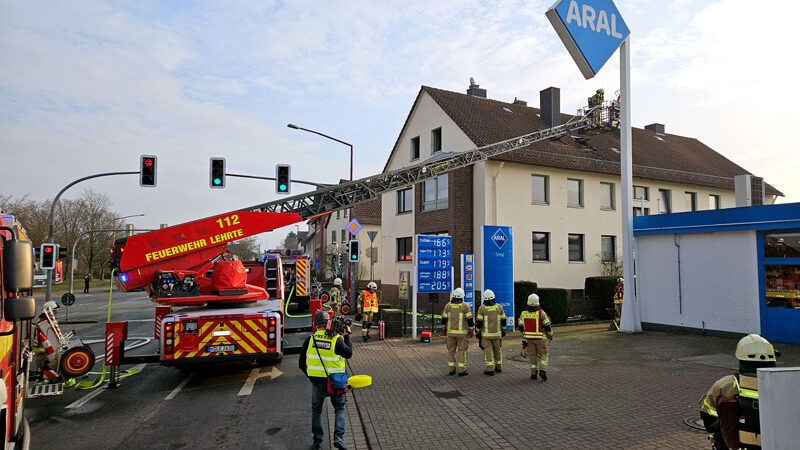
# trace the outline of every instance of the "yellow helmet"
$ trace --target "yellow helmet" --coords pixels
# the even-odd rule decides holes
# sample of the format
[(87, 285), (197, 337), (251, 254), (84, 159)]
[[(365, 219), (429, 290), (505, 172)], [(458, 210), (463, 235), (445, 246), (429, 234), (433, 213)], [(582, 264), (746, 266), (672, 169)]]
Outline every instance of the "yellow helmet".
[(735, 352), (736, 358), (741, 361), (768, 362), (775, 362), (775, 352), (773, 347), (769, 341), (757, 334), (750, 334), (740, 339)]

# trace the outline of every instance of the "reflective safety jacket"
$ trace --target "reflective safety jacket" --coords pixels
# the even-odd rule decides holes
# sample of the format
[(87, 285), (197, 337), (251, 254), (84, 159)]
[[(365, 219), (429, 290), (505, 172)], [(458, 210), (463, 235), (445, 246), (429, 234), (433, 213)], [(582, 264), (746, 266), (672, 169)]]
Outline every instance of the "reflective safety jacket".
[(719, 417), (718, 408), (722, 398), (736, 399), (738, 403), (738, 422), (737, 426), (739, 441), (743, 447), (752, 446), (761, 447), (759, 413), (757, 408), (758, 398), (758, 385), (756, 377), (743, 374), (725, 376), (716, 382), (700, 400), (700, 409), (713, 417)]
[(443, 313), (443, 319), (446, 320), (447, 332), (448, 336), (464, 335), (468, 334), (470, 325), (473, 321), (473, 315), (471, 309), (468, 304), (463, 302), (457, 303), (450, 302), (445, 307)]
[(377, 292), (370, 293), (369, 290), (363, 290), (359, 296), (359, 300), (362, 305), (362, 313), (378, 313), (378, 305)]
[(306, 372), (309, 377), (318, 377), (325, 378), (326, 374), (345, 372), (345, 358), (335, 353), (335, 348), (337, 340), (343, 337), (339, 334), (332, 337), (327, 337), (324, 330), (318, 330), (313, 335), (306, 350)]
[(544, 339), (545, 336), (552, 337), (552, 332), (550, 329), (551, 321), (543, 309), (538, 309), (533, 312), (526, 310), (521, 313), (518, 323), (523, 331), (523, 337), (526, 339)]
[(624, 286), (618, 283), (615, 287), (613, 301), (614, 299), (614, 304), (622, 304), (623, 300)]
[(476, 331), (481, 333), (483, 338), (497, 338), (502, 336), (502, 324), (506, 319), (506, 315), (501, 305), (496, 304), (491, 306), (481, 305), (477, 311), (476, 322), (480, 329)]

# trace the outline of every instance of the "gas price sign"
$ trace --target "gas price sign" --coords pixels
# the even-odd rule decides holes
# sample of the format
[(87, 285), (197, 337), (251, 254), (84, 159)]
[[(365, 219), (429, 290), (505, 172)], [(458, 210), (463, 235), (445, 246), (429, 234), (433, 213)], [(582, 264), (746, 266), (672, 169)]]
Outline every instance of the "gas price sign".
[(416, 249), (417, 253), (416, 263), (417, 267), (417, 292), (423, 293), (438, 292), (449, 292), (453, 289), (452, 272), (452, 236), (417, 235)]

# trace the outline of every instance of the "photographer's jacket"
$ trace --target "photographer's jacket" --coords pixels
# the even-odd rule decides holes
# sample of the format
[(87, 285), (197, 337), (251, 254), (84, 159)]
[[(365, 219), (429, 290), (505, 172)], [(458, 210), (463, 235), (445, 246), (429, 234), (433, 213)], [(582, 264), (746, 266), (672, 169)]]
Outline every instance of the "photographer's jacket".
[[(326, 378), (325, 369), (328, 374), (339, 372), (344, 372), (345, 366), (345, 359), (349, 359), (352, 355), (352, 346), (348, 335), (335, 335), (331, 337), (327, 336), (325, 330), (321, 329), (316, 331), (313, 335), (313, 340), (311, 336), (304, 341), (299, 359), (299, 367), (309, 378), (314, 383), (326, 383)], [(313, 346), (316, 342), (316, 348)]]

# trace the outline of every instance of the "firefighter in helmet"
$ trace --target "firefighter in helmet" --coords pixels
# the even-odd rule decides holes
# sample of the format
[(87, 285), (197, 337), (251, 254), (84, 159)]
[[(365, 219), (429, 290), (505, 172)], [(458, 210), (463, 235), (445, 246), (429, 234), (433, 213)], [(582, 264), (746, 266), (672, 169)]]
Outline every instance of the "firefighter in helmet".
[(758, 388), (757, 369), (776, 366), (776, 353), (769, 341), (756, 334), (749, 334), (739, 341), (734, 355), (739, 361), (739, 372), (722, 378), (715, 382), (700, 401), (700, 414), (714, 450), (741, 449), (761, 449), (761, 444), (758, 399)]
[(549, 356), (548, 341), (552, 340), (553, 336), (550, 319), (545, 312), (540, 306), (538, 294), (529, 294), (528, 298), (526, 310), (522, 312), (518, 321), (519, 329), (523, 334), (523, 347), (527, 349), (527, 353), (529, 357), (530, 368), (531, 374), (530, 378), (536, 381), (538, 373), (542, 381), (547, 381), (547, 373)]
[(378, 313), (378, 298), (376, 290), (377, 286), (375, 282), (369, 282), (366, 290), (360, 292), (357, 301), (357, 306), (359, 315), (362, 315), (362, 338), (364, 342), (370, 339), (369, 330), (371, 327), (373, 319), (373, 314)]
[(483, 303), (478, 309), (475, 322), (476, 326), (476, 330), (475, 335), (478, 340), (480, 348), (484, 351), (485, 362), (486, 366), (483, 374), (492, 376), (496, 373), (502, 373), (502, 339), (506, 333), (507, 317), (501, 305), (496, 304), (495, 299), (495, 293), (491, 290), (487, 289), (483, 294)]
[(615, 317), (618, 322), (621, 318), (621, 314), (624, 291), (624, 279), (621, 277), (617, 279), (617, 283), (614, 289), (614, 296), (613, 298), (615, 310)]
[(333, 286), (329, 293), (329, 297), (328, 306), (332, 309), (334, 313), (334, 317), (340, 315), (341, 310), (342, 296), (342, 282), (341, 278), (335, 278), (333, 282)]
[(446, 305), (442, 314), (442, 319), (443, 333), (446, 337), (446, 346), (448, 353), (448, 359), (449, 375), (453, 375), (464, 376), (468, 375), (467, 366), (468, 335), (470, 329), (475, 326), (470, 306), (464, 302), (465, 293), (462, 288), (456, 288), (451, 294), (451, 301)]

